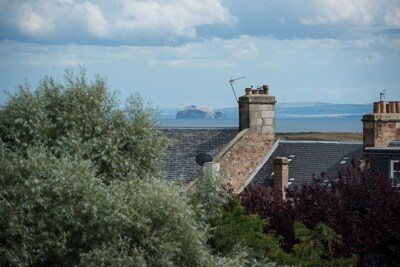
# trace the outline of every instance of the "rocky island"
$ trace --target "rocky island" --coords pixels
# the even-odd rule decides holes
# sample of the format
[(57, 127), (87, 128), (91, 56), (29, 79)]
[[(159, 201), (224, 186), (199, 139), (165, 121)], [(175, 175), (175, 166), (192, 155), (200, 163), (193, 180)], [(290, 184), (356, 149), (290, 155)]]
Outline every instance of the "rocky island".
[(193, 105), (186, 107), (182, 110), (177, 112), (176, 114), (176, 118), (225, 118), (225, 113), (220, 111), (217, 111), (211, 108)]

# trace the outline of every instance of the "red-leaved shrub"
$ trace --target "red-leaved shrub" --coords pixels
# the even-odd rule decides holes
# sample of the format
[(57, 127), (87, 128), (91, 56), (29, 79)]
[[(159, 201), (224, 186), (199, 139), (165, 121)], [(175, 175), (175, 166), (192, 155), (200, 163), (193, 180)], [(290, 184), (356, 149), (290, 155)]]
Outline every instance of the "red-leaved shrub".
[(400, 192), (395, 189), (389, 180), (372, 168), (363, 172), (349, 170), (342, 178), (331, 182), (329, 186), (318, 183), (292, 188), (286, 190), (286, 198), (282, 200), (281, 193), (274, 189), (258, 185), (249, 186), (240, 194), (241, 203), (247, 213), (257, 213), (264, 219), (268, 219), (269, 224), (264, 227), (266, 232), (274, 231), (283, 237), (285, 249), (291, 248), (296, 241), (293, 232), (292, 226), (295, 221), (301, 221), (309, 228), (313, 228), (319, 222), (323, 222), (333, 229), (342, 236), (342, 242), (336, 243), (334, 251), (337, 256), (349, 256), (354, 253), (359, 256), (359, 266), (400, 266)]

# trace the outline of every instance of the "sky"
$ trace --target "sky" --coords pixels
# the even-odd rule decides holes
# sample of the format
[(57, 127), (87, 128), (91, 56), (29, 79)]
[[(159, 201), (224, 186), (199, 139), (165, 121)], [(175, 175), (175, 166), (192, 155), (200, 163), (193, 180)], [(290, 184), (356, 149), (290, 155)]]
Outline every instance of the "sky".
[(268, 84), (278, 103), (301, 102), (368, 103), (379, 100), (379, 93), (385, 89), (386, 100), (400, 100), (400, 0), (141, 0), (16, 0), (0, 0), (0, 103), (4, 103), (8, 97), (6, 92), (13, 93), (18, 85), (28, 83), (34, 89), (45, 76), (51, 76), (62, 83), (66, 68), (76, 69), (85, 67), (87, 76), (91, 79), (97, 75), (106, 79), (111, 91), (115, 91), (122, 103), (132, 92), (137, 92), (155, 107), (166, 108), (182, 108), (191, 104), (219, 108), (236, 106), (236, 101), (229, 83), (229, 79), (247, 76), (233, 83), (237, 94), (242, 96), (245, 87)]

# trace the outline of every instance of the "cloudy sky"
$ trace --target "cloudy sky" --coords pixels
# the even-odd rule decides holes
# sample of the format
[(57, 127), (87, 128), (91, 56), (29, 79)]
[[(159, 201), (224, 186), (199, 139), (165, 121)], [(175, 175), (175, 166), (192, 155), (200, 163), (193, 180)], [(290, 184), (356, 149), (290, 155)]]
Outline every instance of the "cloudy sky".
[(111, 90), (116, 91), (122, 101), (132, 92), (138, 92), (155, 106), (164, 107), (182, 107), (193, 104), (215, 107), (228, 107), (236, 105), (229, 83), (230, 78), (248, 76), (233, 84), (239, 95), (247, 85), (270, 84), (270, 93), (277, 97), (278, 102), (302, 102), (315, 101), (339, 103), (368, 103), (379, 99), (379, 92), (386, 89), (386, 100), (400, 100), (400, 0), (394, 0), (169, 0), (0, 0), (0, 102), (4, 102), (6, 98), (4, 91), (13, 91), (17, 85), (29, 82), (34, 88), (42, 77), (50, 75), (61, 81), (65, 68), (76, 68), (80, 65), (85, 67), (90, 78), (97, 74), (107, 79)]

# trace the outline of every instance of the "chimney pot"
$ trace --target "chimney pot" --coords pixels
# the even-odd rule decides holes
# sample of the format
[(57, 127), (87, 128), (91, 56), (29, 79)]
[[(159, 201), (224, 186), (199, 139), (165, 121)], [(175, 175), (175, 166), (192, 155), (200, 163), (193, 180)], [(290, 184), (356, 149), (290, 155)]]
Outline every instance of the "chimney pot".
[(386, 113), (386, 106), (385, 101), (380, 101), (380, 107), (381, 113)]
[(392, 113), (391, 107), (390, 103), (387, 103), (386, 106), (386, 113)]
[(252, 89), (249, 87), (247, 88), (245, 88), (245, 95), (251, 95), (251, 93)]
[(258, 90), (256, 89), (252, 89), (252, 94), (254, 95), (258, 95)]
[(373, 113), (381, 113), (380, 104), (379, 102), (374, 102), (373, 105)]
[(269, 86), (268, 85), (264, 85), (262, 86), (263, 92), (264, 94), (268, 95), (269, 93)]
[(396, 101), (396, 112), (399, 113), (400, 113), (400, 101)]
[(391, 109), (391, 113), (397, 113), (396, 110), (396, 102), (390, 102)]

